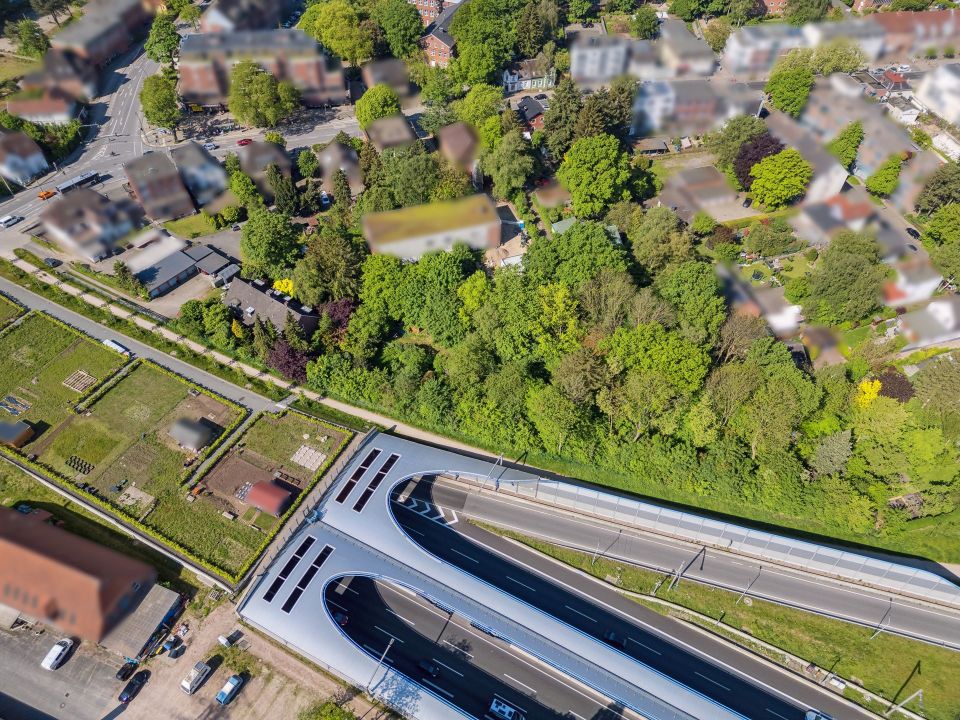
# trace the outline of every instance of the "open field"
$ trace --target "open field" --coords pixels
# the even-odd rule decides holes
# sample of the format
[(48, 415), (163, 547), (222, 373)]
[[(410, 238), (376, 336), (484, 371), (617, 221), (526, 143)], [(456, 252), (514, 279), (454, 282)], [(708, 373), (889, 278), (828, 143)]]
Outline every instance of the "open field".
[[(555, 546), (521, 534), (482, 524), (484, 528), (513, 539), (589, 574), (636, 593), (658, 597), (721, 621), (716, 626), (712, 623), (708, 626), (713, 632), (727, 627), (739, 630), (848, 679), (885, 698), (901, 701), (922, 687), (925, 716), (932, 719), (953, 720), (960, 716), (960, 653), (883, 633), (872, 639), (872, 629), (755, 599), (737, 603), (738, 593), (714, 588), (690, 581), (682, 582), (670, 591), (666, 582), (656, 587), (663, 574), (585, 553)], [(670, 609), (655, 603), (643, 603), (659, 612), (670, 614)], [(855, 701), (862, 696), (849, 690), (846, 696)], [(919, 709), (915, 701), (906, 706), (915, 711)]]
[(0, 414), (6, 421), (15, 418), (28, 421), (33, 427), (38, 437), (32, 443), (41, 442), (46, 431), (57, 426), (72, 413), (71, 409), (84, 395), (63, 383), (79, 370), (94, 378), (98, 383), (110, 376), (126, 361), (124, 357), (41, 314), (33, 313), (0, 337), (0, 401), (6, 411)]
[(40, 60), (30, 60), (5, 54), (0, 54), (0, 82), (18, 78), (35, 71), (39, 69), (41, 65)]
[(0, 327), (5, 325), (23, 311), (19, 306), (0, 294)]

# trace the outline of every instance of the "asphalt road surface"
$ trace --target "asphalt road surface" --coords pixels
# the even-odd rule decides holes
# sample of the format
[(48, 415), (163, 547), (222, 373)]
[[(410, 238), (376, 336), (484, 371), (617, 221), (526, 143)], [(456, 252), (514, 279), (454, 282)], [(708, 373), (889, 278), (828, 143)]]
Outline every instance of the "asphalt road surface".
[(721, 552), (708, 551), (665, 537), (635, 532), (585, 517), (558, 512), (507, 496), (472, 492), (461, 484), (440, 478), (433, 486), (432, 501), (440, 507), (449, 507), (464, 515), (557, 544), (669, 573), (683, 567), (683, 578), (701, 581), (739, 593), (748, 588), (751, 596), (862, 624), (932, 643), (960, 649), (960, 614), (830, 580), (822, 577), (761, 564), (749, 558)]
[[(643, 607), (616, 592), (532, 552), (464, 522), (449, 526), (411, 507), (407, 504), (391, 503), (396, 519), (413, 540), (428, 552), (601, 641), (612, 631), (620, 644), (616, 649), (735, 711), (758, 720), (803, 720), (806, 709), (813, 708), (830, 713), (834, 718), (861, 718), (869, 715), (806, 682), (759, 661), (729, 645)], [(421, 480), (408, 498), (433, 503), (434, 483)], [(394, 491), (394, 499), (405, 496), (403, 484)], [(462, 508), (451, 507), (458, 515)]]
[(114, 339), (138, 356), (147, 358), (209, 389), (256, 411), (273, 407), (275, 402), (252, 391), (241, 388), (216, 376), (102, 325), (42, 297), (5, 279), (0, 278), (0, 289), (28, 308), (41, 310), (99, 340)]
[[(362, 577), (353, 577), (327, 586), (325, 599), (331, 612), (345, 613), (347, 621), (343, 631), (372, 657), (379, 660), (390, 645), (384, 662), (421, 684), (435, 694), (480, 719), (487, 712), (495, 696), (522, 710), (528, 720), (639, 720), (639, 716), (628, 710), (621, 710), (615, 703), (548, 666), (524, 655), (510, 645), (471, 626), (468, 620), (442, 610), (404, 588)], [(435, 677), (418, 666), (424, 660), (434, 663), (439, 672)]]

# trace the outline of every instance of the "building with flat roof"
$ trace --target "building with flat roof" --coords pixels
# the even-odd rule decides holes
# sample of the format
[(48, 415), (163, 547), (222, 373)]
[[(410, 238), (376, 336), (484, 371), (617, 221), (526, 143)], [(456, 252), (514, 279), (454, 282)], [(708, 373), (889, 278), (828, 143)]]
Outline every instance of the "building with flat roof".
[(88, 188), (80, 188), (50, 202), (40, 214), (40, 218), (50, 238), (72, 252), (92, 262), (98, 261), (110, 256), (114, 251), (117, 241), (132, 232), (136, 227), (133, 203), (127, 199), (115, 201)]
[(178, 418), (169, 429), (169, 436), (174, 439), (179, 446), (192, 452), (198, 452), (212, 441), (215, 435), (214, 428), (208, 423), (187, 418)]
[(362, 220), (365, 238), (372, 252), (389, 254), (408, 259), (417, 259), (427, 252), (438, 250), (449, 251), (455, 243), (462, 242), (475, 249), (487, 249), (497, 247), (500, 241), (501, 221), (493, 201), (486, 194), (476, 194), (464, 198), (376, 213), (367, 214)]

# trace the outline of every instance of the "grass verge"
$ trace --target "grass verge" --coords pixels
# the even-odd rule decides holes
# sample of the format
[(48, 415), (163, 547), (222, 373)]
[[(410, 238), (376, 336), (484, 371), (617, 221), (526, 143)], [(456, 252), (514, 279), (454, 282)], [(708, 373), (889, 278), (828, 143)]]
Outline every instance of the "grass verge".
[(197, 214), (166, 222), (162, 224), (170, 233), (178, 236), (191, 239), (201, 237), (208, 235), (214, 234), (218, 231), (212, 220), (208, 217), (198, 213)]
[[(756, 599), (737, 603), (738, 594), (689, 581), (680, 583), (671, 591), (664, 582), (657, 589), (657, 583), (665, 578), (663, 574), (603, 558), (593, 559), (591, 554), (556, 546), (519, 533), (481, 524), (487, 530), (518, 541), (535, 550), (625, 590), (666, 600), (719, 621), (708, 626), (713, 631), (731, 628), (745, 633), (837, 674), (887, 699), (901, 700), (923, 688), (923, 709), (914, 702), (907, 704), (908, 709), (924, 711), (926, 717), (935, 720), (953, 720), (960, 715), (960, 653), (884, 633), (871, 640), (872, 629)], [(669, 608), (652, 602), (643, 604), (664, 614), (672, 614)], [(849, 692), (847, 698), (868, 706), (858, 693)]]
[(305, 397), (301, 396), (290, 405), (290, 407), (310, 416), (336, 424), (357, 432), (366, 432), (372, 428), (383, 430), (387, 428), (376, 424), (368, 422), (359, 417), (341, 411)]

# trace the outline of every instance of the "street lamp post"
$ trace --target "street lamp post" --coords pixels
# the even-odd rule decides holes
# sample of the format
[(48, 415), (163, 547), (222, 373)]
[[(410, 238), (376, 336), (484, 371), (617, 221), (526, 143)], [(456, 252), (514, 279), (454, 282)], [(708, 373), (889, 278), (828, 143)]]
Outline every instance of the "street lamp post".
[(367, 692), (370, 693), (370, 688), (377, 673), (384, 662), (388, 653), (394, 642), (394, 638), (391, 638), (381, 656), (367, 684)]

